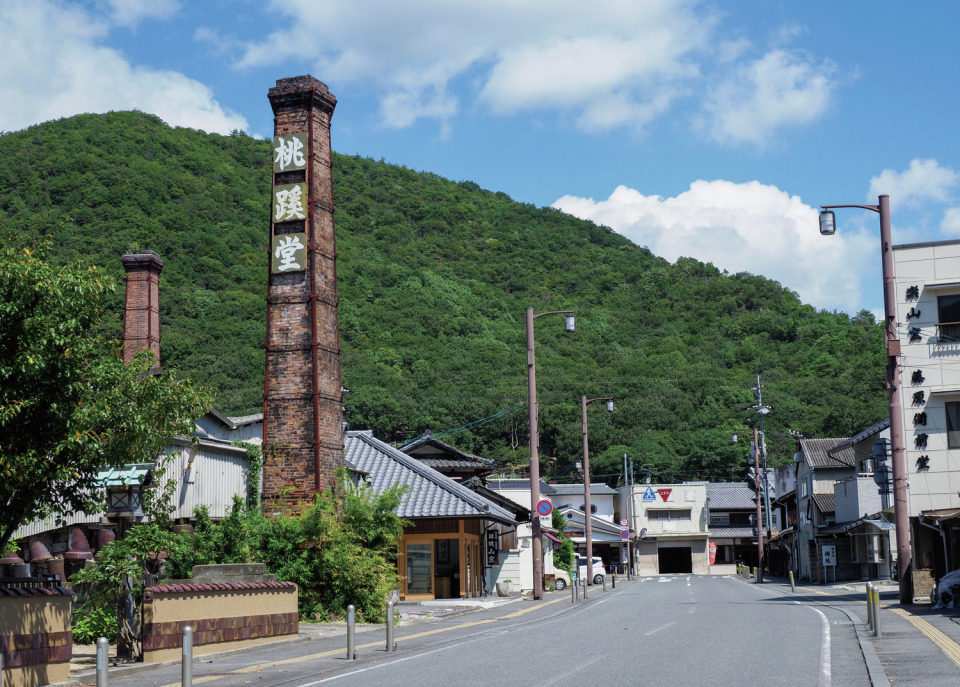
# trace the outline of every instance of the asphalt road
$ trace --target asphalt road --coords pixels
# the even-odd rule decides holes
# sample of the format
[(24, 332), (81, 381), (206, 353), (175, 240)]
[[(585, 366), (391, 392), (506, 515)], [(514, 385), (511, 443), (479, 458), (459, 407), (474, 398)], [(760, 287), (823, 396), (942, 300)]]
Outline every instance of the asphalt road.
[[(549, 685), (644, 685), (673, 684), (853, 686), (870, 684), (852, 623), (842, 612), (731, 577), (665, 576), (638, 580), (574, 606), (566, 593), (550, 597), (551, 603), (521, 603), (425, 625), (397, 629), (398, 653), (383, 652), (381, 632), (357, 634), (358, 661), (345, 660), (344, 638), (321, 645), (311, 642), (233, 654), (210, 662), (199, 657), (194, 668), (194, 683), (222, 687), (241, 685), (308, 687), (331, 684), (394, 687), (409, 685), (519, 685), (537, 687)], [(179, 685), (179, 669), (166, 669), (110, 681), (118, 686)]]

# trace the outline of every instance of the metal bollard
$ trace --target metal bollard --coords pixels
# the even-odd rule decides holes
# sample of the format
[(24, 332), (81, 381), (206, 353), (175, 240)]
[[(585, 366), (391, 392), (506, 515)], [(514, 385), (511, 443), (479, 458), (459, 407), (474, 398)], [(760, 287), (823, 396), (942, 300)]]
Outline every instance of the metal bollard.
[(789, 570), (789, 579), (792, 593), (795, 593), (796, 590), (794, 577), (792, 569), (790, 572)]
[(108, 674), (109, 642), (107, 638), (102, 637), (97, 640), (96, 667), (96, 681), (97, 687), (107, 687), (108, 683)]
[(391, 652), (395, 651), (394, 632), (394, 607), (393, 602), (387, 602), (386, 609), (387, 614), (386, 623), (386, 651)]
[(353, 660), (356, 658), (355, 645), (355, 608), (352, 604), (347, 606), (347, 660)]
[(615, 589), (616, 585), (616, 573), (613, 573), (612, 576), (612, 588)]
[(873, 618), (873, 636), (878, 637), (882, 637), (881, 609), (879, 587), (873, 587), (872, 592), (874, 601)]
[(570, 585), (571, 591), (571, 601), (572, 603), (576, 603), (577, 597), (577, 586), (575, 583)]
[(874, 611), (872, 597), (872, 584), (868, 581), (865, 588), (866, 593), (867, 609), (867, 620), (866, 624), (869, 629), (872, 630), (874, 625), (873, 614)]
[(606, 576), (603, 576), (602, 581), (602, 587), (603, 591), (606, 591)]
[(585, 578), (583, 581), (583, 596), (584, 600), (587, 600), (588, 596), (587, 591), (587, 581)]
[(183, 627), (182, 644), (182, 658), (181, 679), (182, 687), (192, 687), (192, 681), (193, 642), (193, 629), (190, 625)]

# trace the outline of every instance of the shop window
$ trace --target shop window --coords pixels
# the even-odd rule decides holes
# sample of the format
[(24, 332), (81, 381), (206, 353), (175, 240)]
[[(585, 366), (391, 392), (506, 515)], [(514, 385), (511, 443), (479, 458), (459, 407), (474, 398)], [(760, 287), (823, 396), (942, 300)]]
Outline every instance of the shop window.
[(646, 511), (647, 518), (650, 520), (691, 520), (691, 515), (692, 511), (688, 509), (683, 510), (679, 509), (653, 509)]
[(509, 530), (501, 533), (500, 542), (500, 550), (517, 549), (517, 535), (516, 530)]
[(948, 402), (944, 404), (946, 414), (947, 436), (947, 440), (948, 448), (960, 448), (960, 402)]
[(960, 342), (960, 294), (953, 294), (938, 297), (938, 335), (939, 341), (947, 343)]

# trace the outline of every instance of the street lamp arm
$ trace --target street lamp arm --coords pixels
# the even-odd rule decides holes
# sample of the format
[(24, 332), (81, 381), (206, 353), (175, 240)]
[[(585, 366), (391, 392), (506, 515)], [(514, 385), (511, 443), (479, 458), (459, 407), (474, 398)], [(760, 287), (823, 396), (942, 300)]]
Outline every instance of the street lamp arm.
[(827, 209), (850, 208), (855, 208), (864, 209), (880, 213), (880, 205), (865, 205), (851, 204), (849, 205), (820, 205), (821, 209), (827, 210)]
[(536, 319), (546, 315), (559, 314), (571, 315), (574, 314), (574, 311), (549, 311), (551, 312), (546, 312), (533, 315), (533, 319)]
[(586, 404), (588, 404), (595, 401), (610, 401), (615, 400), (614, 397), (599, 397), (595, 398), (592, 398), (584, 400)]

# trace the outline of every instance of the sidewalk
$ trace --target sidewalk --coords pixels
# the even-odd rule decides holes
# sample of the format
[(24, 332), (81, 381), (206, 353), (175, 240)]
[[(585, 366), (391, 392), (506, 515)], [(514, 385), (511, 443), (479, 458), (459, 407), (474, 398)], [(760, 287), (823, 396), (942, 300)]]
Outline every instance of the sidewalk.
[[(917, 684), (925, 687), (954, 686), (960, 684), (960, 609), (933, 609), (930, 604), (899, 604), (897, 582), (879, 582), (881, 603), (881, 636), (874, 637), (866, 625), (867, 608), (864, 582), (847, 582), (828, 585), (797, 583), (795, 595), (805, 597), (808, 602), (826, 605), (840, 609), (854, 622), (864, 657), (869, 669), (872, 660), (877, 660), (885, 675), (881, 677), (871, 672), (874, 686), (892, 684)], [(787, 595), (791, 594), (789, 580), (767, 576), (763, 586), (781, 588)]]
[[(235, 649), (197, 656), (205, 662), (215, 661), (220, 658), (228, 658), (237, 652), (262, 653), (266, 656), (292, 658), (317, 652), (319, 642), (326, 648), (345, 648), (346, 623), (301, 623), (299, 627), (299, 635), (267, 644)], [(433, 623), (461, 615), (524, 602), (521, 596), (501, 597), (492, 596), (472, 599), (445, 599), (417, 602), (399, 602), (396, 607), (401, 619), (396, 626), (396, 638), (401, 640), (405, 631), (423, 624)], [(96, 684), (96, 645), (73, 645), (69, 685), (81, 685)], [(109, 647), (109, 678), (111, 682), (135, 675), (180, 665), (180, 660), (152, 663), (116, 660), (116, 645)], [(370, 641), (369, 634), (374, 632), (379, 640), (385, 632), (385, 624), (356, 624), (357, 644)], [(554, 592), (544, 595), (544, 600), (550, 600), (560, 595), (569, 596), (569, 592)]]

